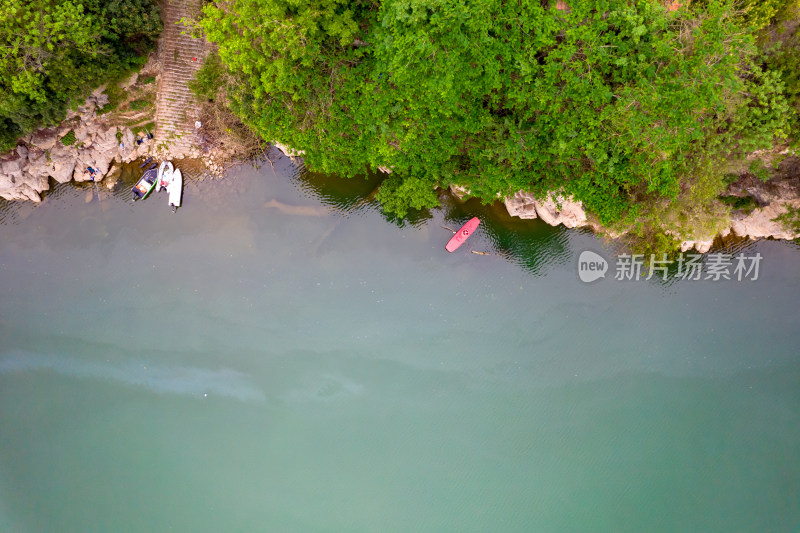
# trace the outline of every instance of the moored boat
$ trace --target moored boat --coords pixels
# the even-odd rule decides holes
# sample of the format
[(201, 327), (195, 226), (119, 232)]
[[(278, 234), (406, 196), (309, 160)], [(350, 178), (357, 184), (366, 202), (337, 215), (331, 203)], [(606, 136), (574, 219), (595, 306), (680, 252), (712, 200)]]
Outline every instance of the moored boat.
[(174, 213), (181, 204), (182, 190), (183, 181), (182, 178), (182, 172), (176, 168), (172, 174), (170, 182), (167, 187), (167, 191), (169, 195), (169, 203)]
[(159, 192), (163, 190), (168, 189), (169, 185), (172, 180), (173, 176), (174, 168), (171, 162), (165, 162), (167, 161), (161, 163), (158, 169), (158, 174), (156, 192)]
[(158, 176), (158, 172), (154, 166), (146, 171), (137, 183), (133, 188), (132, 191), (134, 195), (134, 201), (145, 198), (152, 192), (156, 185)]

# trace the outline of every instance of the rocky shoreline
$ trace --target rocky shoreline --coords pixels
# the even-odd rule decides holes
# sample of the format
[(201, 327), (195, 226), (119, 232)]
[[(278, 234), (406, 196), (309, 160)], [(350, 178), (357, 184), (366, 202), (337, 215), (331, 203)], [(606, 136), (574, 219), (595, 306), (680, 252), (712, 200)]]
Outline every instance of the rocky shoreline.
[(108, 174), (114, 163), (127, 163), (150, 153), (154, 140), (135, 136), (130, 128), (113, 125), (97, 114), (97, 110), (108, 104), (108, 97), (101, 87), (93, 92), (83, 105), (68, 114), (67, 118), (59, 127), (42, 129), (22, 139), (15, 150), (0, 156), (0, 197), (13, 201), (17, 200), (42, 201), (42, 193), (49, 190), (51, 178), (58, 183), (91, 181), (93, 176), (85, 170), (90, 167), (95, 170), (94, 181), (100, 181)]
[[(788, 227), (777, 218), (792, 210), (800, 209), (800, 158), (793, 155), (786, 158), (768, 181), (763, 181), (748, 173), (741, 175), (726, 191), (725, 195), (744, 199), (751, 198), (757, 206), (752, 210), (732, 209), (724, 229), (717, 233), (682, 240), (680, 247), (681, 253), (693, 249), (700, 253), (707, 253), (717, 240), (732, 236), (754, 240), (764, 238), (791, 240), (800, 238), (800, 233)], [(550, 196), (544, 200), (538, 199), (523, 190), (504, 200), (505, 206), (510, 215), (525, 219), (540, 219), (547, 224), (555, 226), (561, 224), (568, 228), (590, 227), (597, 233), (616, 239), (622, 237), (626, 232), (610, 230), (588, 217), (581, 202), (558, 196)], [(462, 199), (468, 191), (451, 187), (451, 191)]]
[[(117, 173), (121, 164), (152, 155), (164, 159), (180, 159), (187, 157), (202, 160), (210, 175), (222, 174), (224, 154), (216, 154), (207, 147), (196, 146), (187, 153), (171, 154), (167, 146), (156, 146), (153, 139), (142, 134), (136, 135), (130, 127), (120, 126), (99, 112), (109, 101), (101, 86), (58, 127), (42, 129), (22, 139), (15, 149), (0, 156), (0, 197), (13, 201), (41, 202), (43, 193), (50, 189), (50, 178), (59, 183), (93, 181), (98, 182)], [(751, 210), (732, 209), (724, 230), (718, 233), (682, 240), (681, 251), (694, 249), (701, 253), (709, 252), (716, 240), (732, 236), (751, 239), (768, 238), (790, 240), (800, 238), (800, 232), (794, 231), (777, 219), (791, 209), (800, 209), (800, 159), (791, 154), (781, 164), (771, 179), (765, 182), (745, 173), (728, 188), (726, 196), (752, 199), (757, 206)], [(509, 215), (523, 219), (539, 219), (552, 226), (563, 225), (568, 228), (589, 227), (599, 234), (615, 239), (624, 235), (625, 231), (614, 231), (599, 224), (586, 213), (581, 202), (555, 195), (542, 199), (522, 190), (503, 200)], [(303, 154), (275, 142), (274, 146), (293, 159)], [(451, 193), (460, 198), (468, 197), (469, 191), (451, 185)], [(87, 171), (88, 167), (96, 170), (93, 176)]]
[[(121, 165), (143, 157), (153, 156), (165, 160), (172, 160), (188, 158), (198, 159), (202, 158), (209, 175), (220, 175), (224, 170), (224, 164), (215, 162), (223, 156), (215, 156), (213, 150), (207, 153), (199, 148), (193, 149), (188, 153), (171, 153), (168, 148), (157, 146), (154, 140), (144, 135), (136, 135), (131, 128), (116, 125), (97, 114), (97, 110), (107, 103), (107, 97), (100, 88), (59, 127), (42, 129), (22, 139), (15, 149), (0, 156), (0, 197), (10, 201), (26, 201), (41, 202), (43, 193), (50, 190), (50, 178), (58, 183), (95, 181), (100, 182), (107, 178), (117, 176)], [(74, 143), (66, 144), (62, 141), (71, 131), (74, 136)], [(96, 170), (92, 175), (87, 171), (88, 167)]]
[[(75, 110), (69, 111), (64, 121), (56, 127), (41, 129), (21, 139), (15, 149), (0, 155), (0, 197), (10, 201), (42, 202), (42, 194), (50, 189), (51, 179), (58, 183), (95, 181), (100, 182), (119, 175), (122, 165), (143, 157), (152, 156), (159, 160), (201, 159), (210, 176), (220, 175), (225, 169), (226, 154), (205, 143), (202, 135), (196, 127), (190, 149), (182, 151), (168, 143), (158, 143), (150, 134), (155, 122), (154, 103), (162, 69), (158, 52), (153, 52), (143, 69), (115, 87), (102, 86), (93, 91), (83, 104)], [(119, 101), (110, 102), (109, 94), (114, 93)]]

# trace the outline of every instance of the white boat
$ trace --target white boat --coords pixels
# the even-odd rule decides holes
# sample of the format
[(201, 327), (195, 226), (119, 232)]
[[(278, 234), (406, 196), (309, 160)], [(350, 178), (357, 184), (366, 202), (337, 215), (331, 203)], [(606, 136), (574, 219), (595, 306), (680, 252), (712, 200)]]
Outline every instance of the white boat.
[(166, 189), (168, 189), (169, 184), (172, 180), (174, 168), (171, 162), (162, 162), (159, 167), (158, 172), (158, 176), (156, 188), (156, 192)]
[(167, 191), (169, 196), (169, 203), (174, 213), (181, 204), (182, 190), (183, 183), (181, 171), (179, 169), (175, 169), (171, 176), (171, 180), (167, 187)]

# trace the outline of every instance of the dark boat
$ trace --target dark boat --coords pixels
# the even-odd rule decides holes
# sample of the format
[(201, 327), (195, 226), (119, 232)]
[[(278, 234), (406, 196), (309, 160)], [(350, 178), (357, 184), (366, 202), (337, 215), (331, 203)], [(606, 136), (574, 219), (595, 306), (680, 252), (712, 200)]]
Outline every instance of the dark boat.
[(143, 175), (133, 188), (132, 191), (134, 195), (134, 201), (137, 200), (146, 198), (154, 189), (158, 178), (158, 171), (154, 168), (149, 168)]

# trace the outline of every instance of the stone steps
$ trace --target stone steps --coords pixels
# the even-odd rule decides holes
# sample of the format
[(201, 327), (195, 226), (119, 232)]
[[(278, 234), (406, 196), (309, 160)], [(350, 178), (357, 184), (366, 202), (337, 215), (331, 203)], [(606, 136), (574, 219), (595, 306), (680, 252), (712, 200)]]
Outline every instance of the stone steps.
[(202, 0), (167, 0), (163, 15), (164, 21), (164, 30), (160, 45), (160, 54), (162, 58), (162, 72), (156, 108), (156, 127), (155, 136), (157, 145), (167, 143), (172, 151), (189, 148), (193, 143), (194, 123), (198, 116), (200, 108), (188, 85), (202, 65), (208, 46), (204, 40), (181, 34), (186, 28), (175, 23), (184, 17), (190, 17), (199, 12)]

